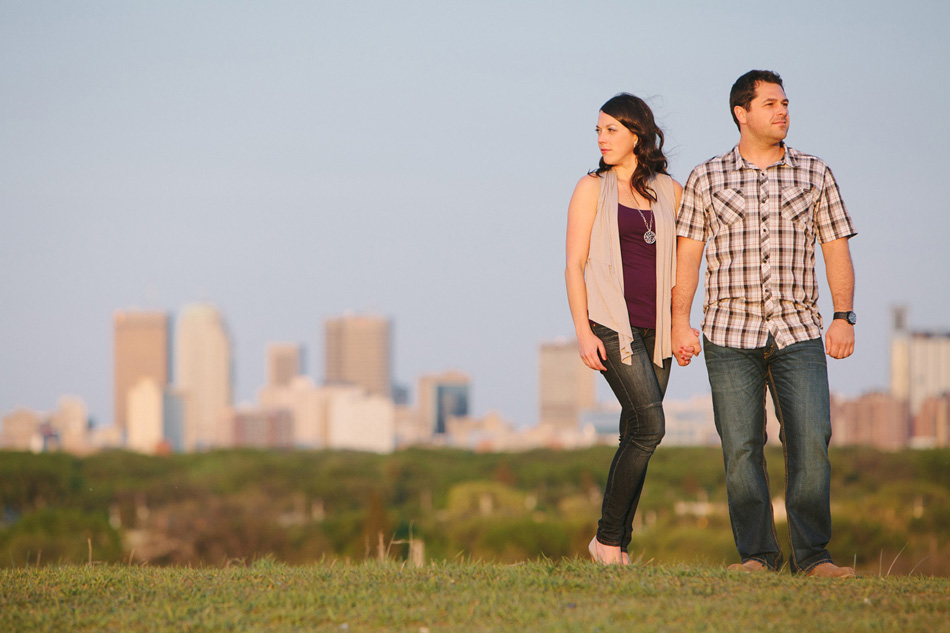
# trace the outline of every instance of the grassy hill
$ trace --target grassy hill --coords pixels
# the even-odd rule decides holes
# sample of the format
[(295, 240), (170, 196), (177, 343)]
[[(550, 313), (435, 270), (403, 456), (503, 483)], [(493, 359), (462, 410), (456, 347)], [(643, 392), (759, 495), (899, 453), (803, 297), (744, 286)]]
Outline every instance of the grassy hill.
[(434, 633), (438, 631), (589, 631), (612, 632), (770, 631), (825, 632), (900, 631), (906, 633), (944, 631), (950, 618), (950, 579), (915, 576), (872, 576), (843, 580), (812, 579), (782, 574), (731, 575), (719, 567), (643, 564), (626, 568), (605, 568), (580, 559), (542, 560), (511, 565), (457, 561), (414, 567), (394, 562), (289, 566), (266, 559), (247, 565), (207, 568), (84, 565), (0, 569), (0, 630), (10, 633), (132, 631), (172, 632), (333, 631)]
[[(506, 564), (542, 559), (560, 563), (584, 555), (599, 516), (599, 506), (613, 447), (599, 447), (576, 451), (536, 451), (514, 454), (481, 454), (452, 450), (408, 450), (389, 455), (320, 451), (231, 451), (157, 457), (111, 451), (83, 458), (59, 454), (0, 453), (0, 567), (17, 569), (89, 562), (208, 567), (223, 567), (264, 559), (292, 565), (370, 560), (439, 562), (469, 560)], [(886, 453), (863, 448), (832, 451), (833, 557), (870, 577), (900, 574), (950, 577), (950, 450)], [(717, 448), (660, 448), (651, 462), (631, 549), (632, 558), (664, 566), (697, 565), (715, 569), (737, 560), (726, 511), (721, 455)], [(780, 450), (767, 453), (777, 509), (781, 509), (783, 462)]]

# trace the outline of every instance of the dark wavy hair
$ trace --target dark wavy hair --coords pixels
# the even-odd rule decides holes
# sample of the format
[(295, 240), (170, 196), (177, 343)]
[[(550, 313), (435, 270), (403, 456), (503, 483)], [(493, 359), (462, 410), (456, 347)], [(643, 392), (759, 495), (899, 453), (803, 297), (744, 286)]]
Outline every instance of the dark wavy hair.
[[(599, 110), (617, 120), (639, 138), (633, 152), (637, 159), (637, 166), (631, 178), (631, 187), (644, 198), (657, 202), (656, 192), (646, 184), (652, 176), (658, 173), (667, 174), (668, 161), (663, 152), (664, 135), (655, 122), (653, 113), (644, 100), (629, 93), (620, 93), (607, 101)], [(600, 174), (609, 171), (612, 167), (601, 158), (596, 174)]]
[(779, 74), (769, 70), (751, 70), (738, 78), (730, 90), (730, 111), (735, 124), (739, 129), (739, 122), (735, 114), (735, 106), (741, 106), (744, 110), (749, 111), (756, 94), (758, 84), (762, 82), (776, 84), (784, 89), (782, 80)]

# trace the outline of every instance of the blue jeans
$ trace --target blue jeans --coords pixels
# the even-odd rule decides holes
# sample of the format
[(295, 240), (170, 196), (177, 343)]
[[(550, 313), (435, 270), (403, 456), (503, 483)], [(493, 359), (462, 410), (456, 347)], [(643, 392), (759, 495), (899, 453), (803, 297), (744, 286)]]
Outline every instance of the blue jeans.
[(602, 516), (598, 524), (597, 540), (604, 545), (620, 546), (622, 551), (626, 551), (632, 537), (632, 524), (644, 483), (649, 460), (666, 432), (662, 401), (668, 382), (672, 359), (665, 359), (662, 369), (652, 362), (656, 330), (633, 328), (632, 365), (621, 363), (618, 335), (614, 330), (593, 322), (592, 331), (604, 344), (606, 351), (604, 362), (607, 371), (602, 372), (622, 407), (619, 425), (620, 441), (609, 471), (602, 506)]
[(704, 338), (706, 363), (712, 394), (716, 427), (722, 441), (729, 512), (736, 545), (742, 561), (755, 560), (776, 571), (782, 565), (782, 552), (776, 536), (764, 450), (766, 438), (765, 392), (770, 389), (779, 424), (785, 462), (785, 497), (791, 544), (791, 566), (793, 571), (806, 572), (820, 563), (832, 561), (826, 547), (831, 537), (829, 440), (831, 436), (830, 400), (824, 347), (820, 338), (796, 343), (779, 350), (770, 335), (764, 348), (738, 349), (721, 347)]

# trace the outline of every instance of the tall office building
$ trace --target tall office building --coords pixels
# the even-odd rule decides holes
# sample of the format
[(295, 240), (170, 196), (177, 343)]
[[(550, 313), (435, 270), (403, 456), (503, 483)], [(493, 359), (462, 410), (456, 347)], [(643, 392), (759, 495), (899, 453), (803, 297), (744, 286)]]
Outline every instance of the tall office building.
[(892, 309), (893, 325), (891, 341), (890, 377), (892, 396), (909, 404), (911, 414), (916, 416), (924, 402), (929, 398), (950, 393), (950, 332), (922, 331), (911, 330), (907, 323), (907, 307), (902, 306)]
[(303, 357), (302, 347), (298, 344), (286, 343), (272, 343), (267, 346), (266, 354), (267, 370), (267, 387), (282, 387), (289, 386), (294, 379), (302, 373)]
[(164, 428), (164, 388), (152, 380), (142, 378), (130, 391), (128, 397), (128, 417), (129, 423), (126, 439), (126, 447), (130, 450), (149, 454), (157, 452), (165, 439)]
[(368, 315), (345, 315), (338, 318), (328, 320), (325, 325), (325, 336), (326, 359), (325, 368), (327, 384), (348, 384), (362, 386), (369, 394), (390, 397), (392, 388), (391, 367), (391, 322), (386, 318)]
[(161, 312), (119, 311), (113, 315), (114, 343), (114, 421), (119, 431), (124, 434), (128, 431), (128, 404), (129, 391), (141, 380), (148, 379), (163, 387), (169, 383), (169, 322), (168, 315)]
[(466, 374), (455, 371), (450, 371), (439, 374), (425, 375), (419, 378), (418, 395), (418, 406), (421, 423), (423, 427), (428, 429), (429, 434), (444, 434), (447, 430), (447, 421), (450, 416), (469, 416), (469, 397), (470, 383), (469, 378)]
[(220, 445), (227, 414), (232, 401), (231, 344), (222, 316), (216, 307), (208, 304), (198, 304), (185, 307), (182, 311), (177, 323), (175, 341), (174, 381), (176, 389), (183, 400), (184, 420), (184, 451), (202, 450)]
[(596, 380), (597, 372), (591, 370), (583, 364), (578, 354), (576, 342), (560, 340), (541, 344), (539, 357), (540, 375), (539, 387), (540, 395), (540, 423), (561, 430), (573, 431), (578, 429), (582, 412), (596, 407)]

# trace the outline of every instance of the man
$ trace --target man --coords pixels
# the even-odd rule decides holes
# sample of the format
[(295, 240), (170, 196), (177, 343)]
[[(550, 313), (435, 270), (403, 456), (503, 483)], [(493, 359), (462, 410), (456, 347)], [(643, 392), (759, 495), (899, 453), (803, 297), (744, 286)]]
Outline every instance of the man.
[[(678, 364), (685, 365), (700, 352), (700, 344), (688, 321), (704, 248), (707, 265), (702, 329), (717, 430), (722, 441), (730, 518), (741, 562), (728, 566), (733, 571), (751, 572), (781, 569), (783, 557), (775, 531), (765, 459), (765, 389), (770, 390), (780, 426), (786, 465), (786, 505), (791, 544), (791, 570), (817, 577), (854, 577), (853, 568), (835, 566), (826, 548), (831, 536), (829, 440), (831, 435), (829, 391), (825, 355), (846, 359), (854, 350), (853, 269), (847, 240), (856, 234), (828, 165), (816, 157), (796, 151), (783, 143), (789, 128), (788, 102), (778, 73), (753, 70), (739, 78), (731, 89), (730, 106), (741, 137), (735, 149), (695, 167), (687, 182), (678, 214), (677, 278), (672, 301), (672, 344)], [(822, 346), (814, 241), (820, 242), (835, 311)]]

